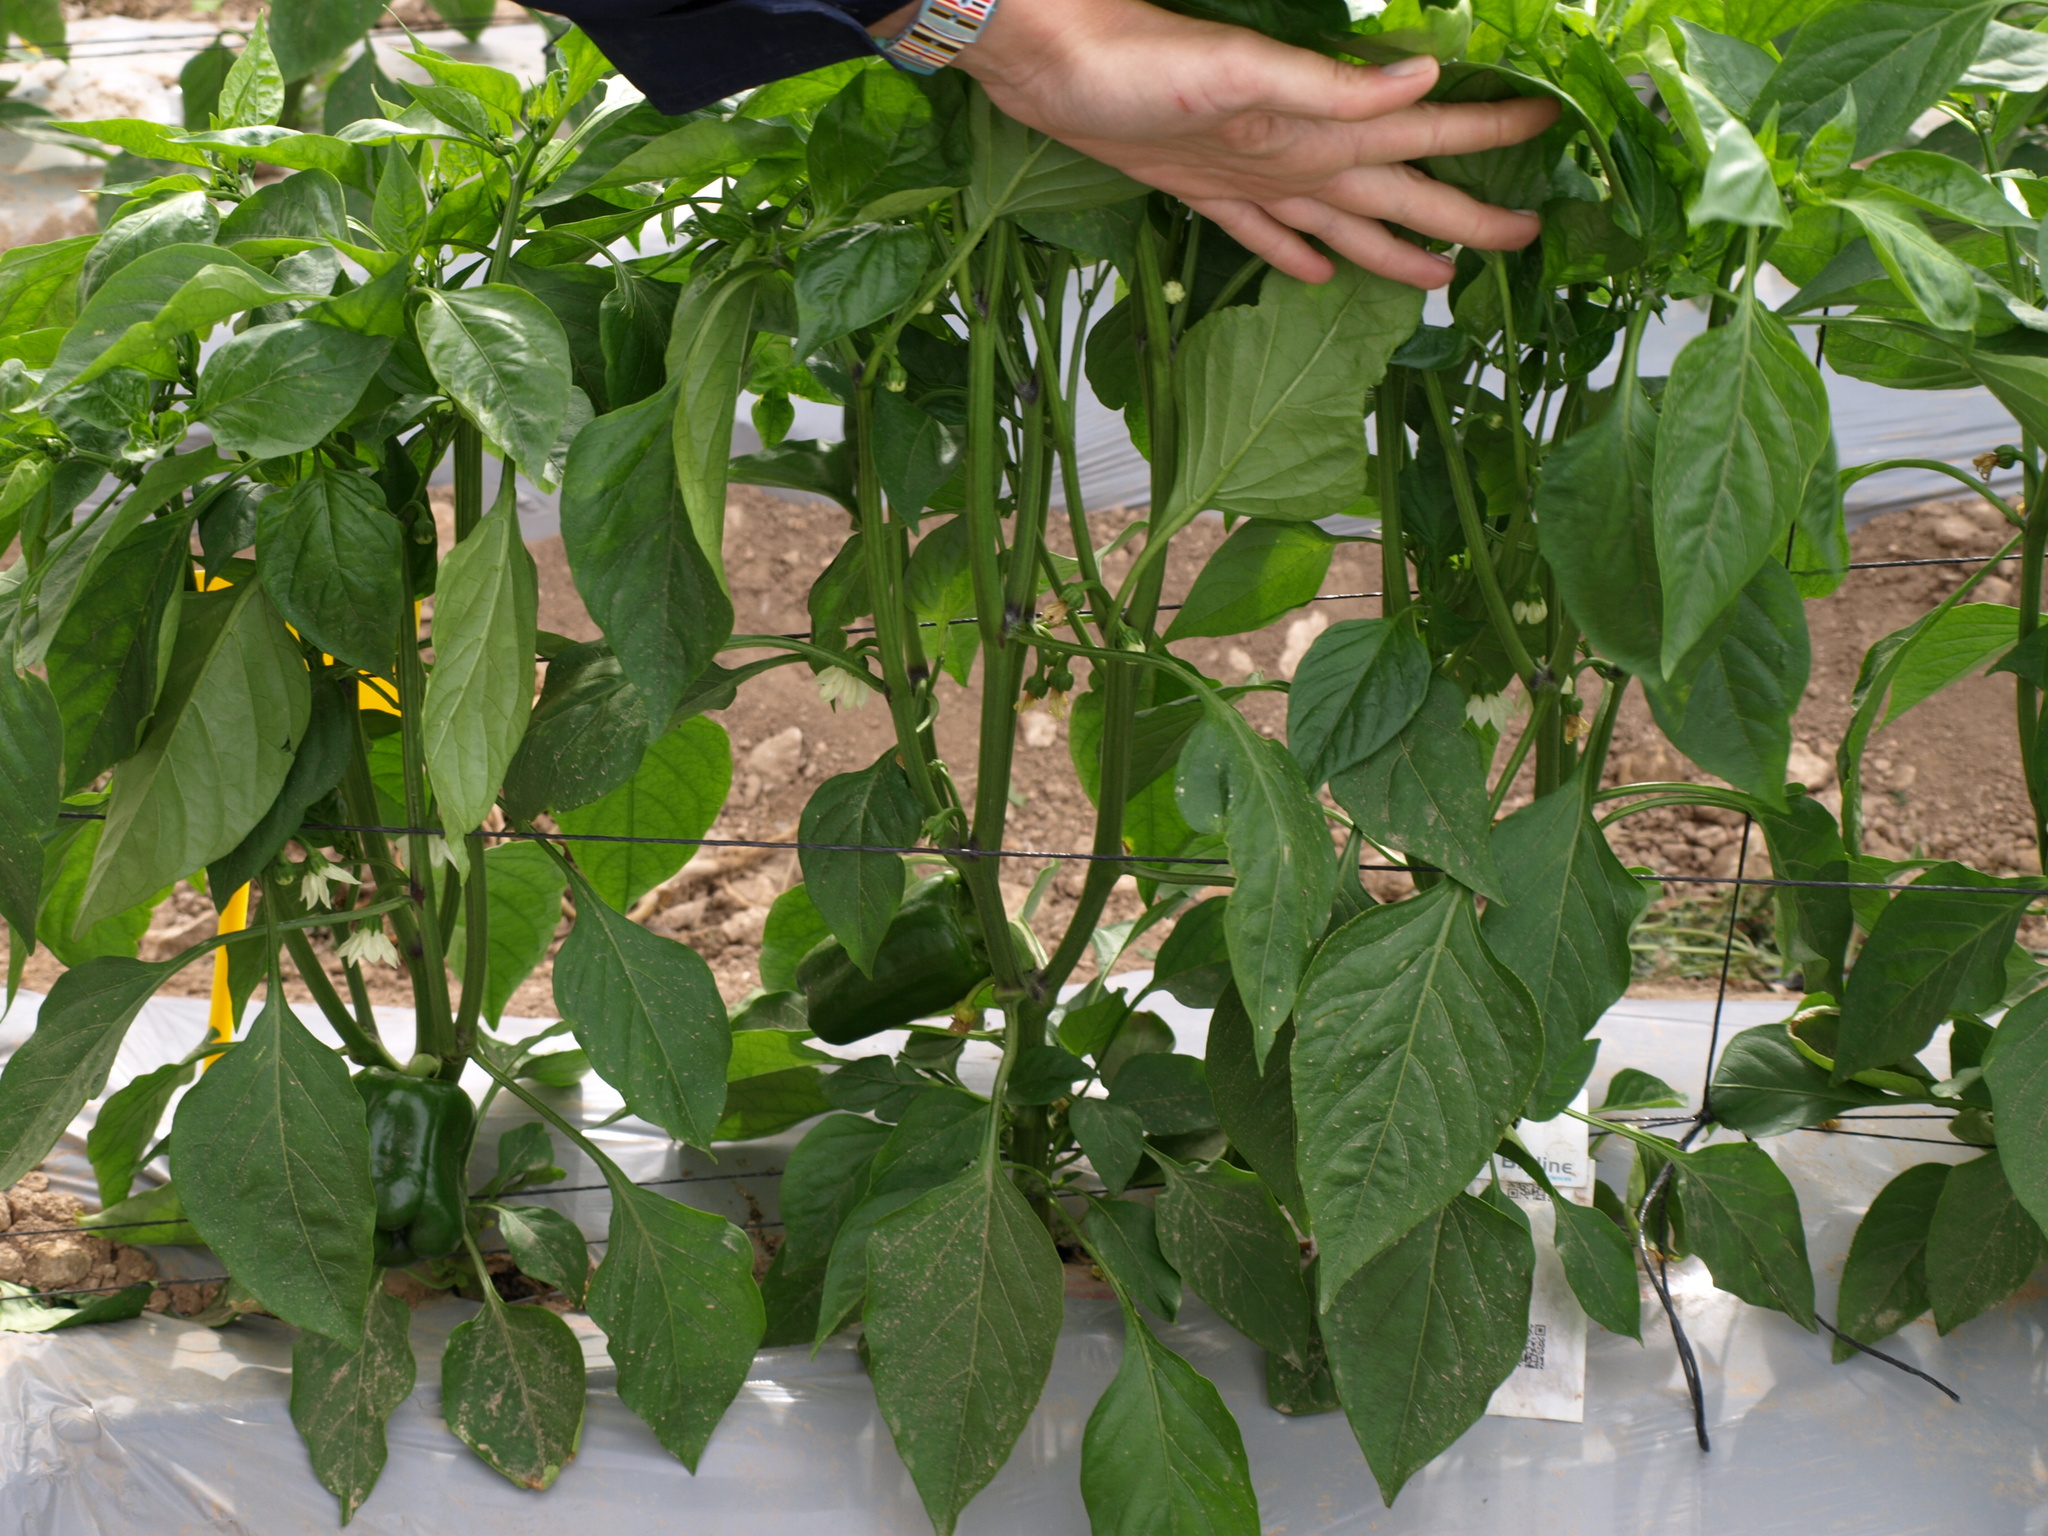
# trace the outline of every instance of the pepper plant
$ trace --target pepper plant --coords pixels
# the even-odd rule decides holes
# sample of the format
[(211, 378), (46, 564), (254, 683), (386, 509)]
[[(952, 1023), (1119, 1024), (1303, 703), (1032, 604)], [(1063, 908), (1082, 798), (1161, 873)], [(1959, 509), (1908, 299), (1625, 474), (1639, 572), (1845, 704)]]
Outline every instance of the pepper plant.
[[(1629, 1190), (1555, 1207), (1563, 1270), (1593, 1319), (1641, 1338), (1637, 1270), (1696, 1254), (1721, 1288), (1819, 1328), (1796, 1194), (1759, 1139), (1864, 1106), (1934, 1105), (1970, 1158), (1911, 1169), (1879, 1194), (1849, 1256), (1834, 1330), (1846, 1353), (1931, 1310), (1944, 1330), (2006, 1299), (2041, 1258), (2048, 1207), (2048, 993), (2016, 936), (2038, 884), (1863, 850), (1859, 763), (1874, 731), (1988, 663), (2014, 674), (2021, 758), (2043, 823), (2040, 459), (2048, 402), (2038, 229), (2048, 48), (2027, 10), (1969, 0), (1639, 7), (1250, 5), (1210, 10), (1351, 57), (1436, 52), (1444, 98), (1541, 93), (1563, 110), (1538, 141), (1427, 169), (1546, 222), (1525, 253), (1458, 253), (1449, 327), (1423, 325), (1421, 295), (1345, 265), (1322, 286), (1272, 273), (1206, 220), (1005, 118), (961, 80), (843, 64), (677, 120), (641, 102), (579, 33), (558, 36), (539, 84), (415, 48), (427, 84), (363, 83), (372, 110), (321, 133), (276, 126), (285, 85), (260, 30), (225, 77), (207, 129), (96, 121), (69, 130), (152, 163), (103, 232), (0, 257), (1, 529), (20, 549), (0, 584), (0, 897), (15, 978), (36, 942), (68, 965), (0, 1081), (0, 1186), (35, 1166), (106, 1080), (126, 1025), (171, 974), (220, 948), (236, 1003), (267, 995), (237, 1036), (123, 1085), (100, 1107), (90, 1149), (108, 1206), (214, 1248), (247, 1296), (298, 1328), (292, 1411), (345, 1520), (372, 1491), (413, 1359), (380, 1265), (444, 1285), (480, 1275), (489, 1231), (605, 1330), (622, 1398), (693, 1467), (761, 1344), (818, 1344), (857, 1323), (882, 1414), (941, 1533), (1003, 1465), (1047, 1378), (1062, 1316), (1062, 1256), (1096, 1265), (1120, 1299), (1128, 1345), (1084, 1435), (1081, 1486), (1097, 1531), (1259, 1529), (1241, 1434), (1216, 1391), (1156, 1333), (1191, 1291), (1264, 1351), (1276, 1409), (1345, 1412), (1387, 1499), (1471, 1424), (1523, 1354), (1534, 1254), (1529, 1224), (1483, 1174), (1497, 1152), (1549, 1187), (1512, 1127), (1576, 1110), (1652, 884), (1616, 861), (1603, 827), (1647, 807), (1704, 803), (1752, 817), (1781, 886), (1777, 933), (1808, 994), (1786, 1022), (1737, 1035), (1681, 1140), (1593, 1116), (1638, 1147)], [(1784, 778), (1809, 656), (1802, 605), (1845, 579), (1844, 484), (1908, 461), (1840, 468), (1813, 350), (1843, 374), (1901, 388), (1989, 387), (2021, 426), (1972, 473), (1929, 461), (2012, 521), (2018, 606), (1951, 599), (1869, 652), (1839, 754), (1840, 810)], [(731, 775), (716, 712), (763, 669), (807, 666), (829, 699), (887, 710), (895, 742), (872, 766), (821, 783), (801, 821), (803, 881), (774, 904), (756, 994), (729, 1012), (702, 958), (623, 916), (682, 856), (713, 820)], [(790, 1131), (781, 1244), (759, 1285), (740, 1229), (639, 1187), (528, 1087), (574, 1067), (496, 1032), (506, 999), (548, 950), (565, 892), (577, 916), (552, 970), (565, 1030), (636, 1115), (696, 1148)], [(575, 1454), (586, 1387), (568, 1325), (484, 1287), (442, 1362), (449, 1427), (514, 1482), (545, 1488)], [(1079, 905), (1049, 947), (1005, 908), (998, 877), (1019, 708), (1068, 701), (1075, 772), (1098, 809)], [(721, 563), (730, 482), (805, 489), (845, 508), (848, 536), (810, 593), (808, 637), (735, 634)], [(1174, 646), (1263, 627), (1318, 591), (1339, 513), (1378, 521), (1384, 612), (1324, 630), (1289, 683), (1210, 679)], [(1085, 379), (1151, 463), (1151, 504), (1118, 582), (1082, 509), (1074, 425)], [(564, 544), (601, 642), (541, 634), (513, 474), (560, 489)], [(151, 904), (180, 877), (254, 898), (249, 926), (155, 964), (134, 957)], [(615, 1199), (602, 1263), (560, 1216), (507, 1198), (555, 1177), (550, 1127), (597, 1162)], [(1616, 712), (1637, 682), (1667, 737), (1717, 783), (1608, 784)], [(1214, 1012), (1203, 1059), (1107, 977), (1162, 931), (1149, 988)], [(361, 969), (386, 954), (411, 981), (418, 1045), (400, 1062), (377, 1031)], [(454, 1082), (471, 1064), (542, 1117), (483, 1149)], [(941, 673), (980, 686), (973, 782), (934, 747)], [(1177, 535), (1211, 512), (1233, 526), (1170, 621), (1161, 599)], [(1646, 325), (1690, 303), (1706, 322), (1663, 379), (1641, 370)], [(843, 441), (787, 441), (794, 396), (844, 407)], [(455, 475), (454, 541), (440, 542), (424, 487), (444, 460)], [(342, 1046), (330, 1050), (282, 1002), (289, 966)], [(130, 1195), (175, 1095), (167, 1184)], [(1284, 691), (1285, 743), (1254, 730), (1238, 701)], [(1412, 897), (1375, 902), (1362, 865), (1409, 869)], [(990, 1092), (962, 1081), (968, 1041), (1000, 1047)], [(816, 1051), (895, 1028), (909, 1044), (851, 1060)], [(1667, 1098), (1636, 1072), (1619, 1077), (1607, 1114)], [(743, 389), (767, 447), (730, 456)], [(1103, 921), (1124, 874), (1146, 901), (1134, 922)], [(1981, 476), (2018, 464), (2026, 497), (2012, 510)], [(1758, 291), (1767, 266), (1798, 289), (1773, 309)], [(1918, 1059), (1947, 1022), (1946, 1072)], [(337, 988), (310, 933), (338, 945)]]

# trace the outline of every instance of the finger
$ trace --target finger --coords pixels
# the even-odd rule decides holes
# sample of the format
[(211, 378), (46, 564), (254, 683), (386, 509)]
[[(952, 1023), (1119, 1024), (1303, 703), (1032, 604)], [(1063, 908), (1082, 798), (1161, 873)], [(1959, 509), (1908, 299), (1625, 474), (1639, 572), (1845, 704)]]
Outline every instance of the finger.
[(1544, 131), (1557, 119), (1559, 104), (1547, 98), (1514, 98), (1494, 103), (1419, 103), (1364, 124), (1353, 124), (1328, 130), (1348, 137), (1353, 145), (1353, 164), (1386, 163), (1478, 152), (1524, 141)]
[(1513, 211), (1488, 204), (1405, 165), (1362, 167), (1336, 177), (1315, 195), (1318, 200), (1356, 215), (1391, 221), (1437, 239), (1488, 250), (1519, 250), (1541, 235), (1541, 220), (1532, 213)]
[(1420, 100), (1435, 84), (1440, 70), (1435, 59), (1424, 54), (1382, 67), (1355, 64), (1234, 31), (1225, 45), (1215, 48), (1209, 71), (1217, 106), (1226, 111), (1264, 111), (1315, 121), (1363, 122), (1406, 107)]
[(1431, 253), (1393, 235), (1379, 221), (1354, 214), (1315, 199), (1293, 198), (1262, 205), (1265, 214), (1297, 230), (1315, 236), (1362, 268), (1419, 288), (1429, 289), (1445, 286), (1454, 274), (1450, 259)]
[(1239, 244), (1283, 272), (1307, 283), (1327, 282), (1335, 273), (1335, 265), (1290, 229), (1253, 203), (1233, 200), (1197, 200), (1189, 205), (1219, 225)]

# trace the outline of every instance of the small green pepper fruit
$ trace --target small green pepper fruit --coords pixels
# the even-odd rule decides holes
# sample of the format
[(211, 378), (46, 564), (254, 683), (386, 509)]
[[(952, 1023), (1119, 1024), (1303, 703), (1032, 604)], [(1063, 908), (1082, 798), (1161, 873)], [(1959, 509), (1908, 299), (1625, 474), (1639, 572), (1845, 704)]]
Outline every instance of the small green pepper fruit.
[(471, 1099), (458, 1083), (371, 1066), (353, 1079), (365, 1106), (370, 1143), (372, 1180), (376, 1198), (376, 1263), (392, 1268), (449, 1254), (462, 1246), (467, 1212), (466, 1160), (475, 1114)]
[(949, 876), (927, 883), (904, 902), (877, 950), (872, 976), (862, 974), (840, 942), (829, 941), (812, 950), (798, 966), (797, 983), (806, 997), (808, 1024), (818, 1037), (832, 1044), (845, 1044), (946, 1011), (976, 990), (989, 974), (987, 955), (975, 926), (965, 911), (957, 878)]

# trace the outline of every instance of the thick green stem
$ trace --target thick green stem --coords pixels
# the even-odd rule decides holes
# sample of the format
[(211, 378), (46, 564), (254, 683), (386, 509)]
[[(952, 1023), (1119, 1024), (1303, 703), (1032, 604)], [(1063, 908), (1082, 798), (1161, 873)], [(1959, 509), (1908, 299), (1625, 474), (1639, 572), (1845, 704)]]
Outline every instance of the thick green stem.
[(1390, 367), (1376, 391), (1376, 485), (1381, 523), (1382, 611), (1386, 617), (1397, 617), (1409, 607), (1411, 601), (1400, 496), (1400, 473), (1406, 450), (1405, 402), (1407, 370)]
[[(391, 911), (391, 921), (415, 999), (425, 995), (427, 981), (424, 964), (424, 948), (419, 936), (419, 910), (410, 904), (410, 882), (394, 856), (387, 838), (382, 832), (358, 832), (350, 835), (356, 837), (371, 875), (373, 900), (381, 902), (408, 895), (408, 900)], [(360, 711), (353, 711), (350, 760), (343, 783), (344, 802), (352, 822), (359, 827), (376, 826), (381, 820), (375, 787), (368, 767), (367, 742)], [(352, 991), (361, 984), (351, 966)], [(368, 1009), (367, 997), (358, 1000), (358, 1009)]]
[[(338, 996), (303, 929), (286, 929), (282, 938), (312, 999), (341, 1040), (349, 1056), (361, 1066), (398, 1067), (373, 1028), (366, 1030)], [(264, 906), (292, 917), (304, 916), (288, 888), (266, 874), (260, 878)], [(346, 915), (337, 914), (337, 922)]]
[(415, 977), (419, 1051), (442, 1060), (444, 1072), (460, 1071), (461, 1059), (457, 1051), (441, 935), (427, 822), (428, 809), (421, 726), (425, 681), (419, 650), (410, 560), (401, 560), (402, 605), (398, 639), (397, 683), (399, 698), (406, 821), (408, 828), (408, 891), (420, 917), (409, 935), (400, 934), (416, 963), (408, 964)]
[(1478, 583), (1490, 619), (1515, 670), (1533, 695), (1543, 687), (1555, 685), (1530, 657), (1518, 633), (1496, 575), (1458, 437), (1454, 433), (1439, 379), (1433, 372), (1422, 376), (1437, 431), (1444, 445), (1453, 493), (1468, 550), (1470, 567)]
[[(2048, 510), (2040, 506), (2040, 475), (2031, 434), (2023, 438), (2023, 469), (2024, 527), (2021, 543), (2018, 634), (2022, 639), (2036, 630), (2040, 624), (2044, 549), (2048, 547)], [(2048, 787), (2042, 771), (2040, 732), (2040, 692), (2025, 677), (2016, 677), (2016, 714), (2023, 769), (2032, 808), (2039, 866), (2048, 871)]]
[(1581, 784), (1584, 803), (1589, 812), (1598, 794), (1620, 707), (1630, 680), (1629, 675), (1618, 670), (1602, 673), (1604, 690), (1598, 713), (1588, 738), (1581, 764), (1584, 775)]

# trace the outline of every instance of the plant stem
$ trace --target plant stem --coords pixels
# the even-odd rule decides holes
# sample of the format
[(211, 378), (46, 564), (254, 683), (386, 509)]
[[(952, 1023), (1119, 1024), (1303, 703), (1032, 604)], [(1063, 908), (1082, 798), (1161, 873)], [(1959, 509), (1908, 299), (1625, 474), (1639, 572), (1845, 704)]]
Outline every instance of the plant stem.
[(1545, 671), (1540, 671), (1521, 640), (1496, 576), (1459, 440), (1454, 433), (1438, 376), (1432, 372), (1421, 375), (1437, 429), (1444, 446), (1454, 497), (1469, 552), (1470, 567), (1478, 583), (1488, 614), (1515, 670), (1532, 695), (1554, 682)]
[(1406, 611), (1411, 601), (1400, 495), (1400, 472), (1406, 452), (1405, 402), (1408, 371), (1390, 367), (1375, 394), (1376, 414), (1375, 437), (1378, 502), (1381, 522), (1382, 612), (1389, 619)]
[[(442, 1060), (444, 1075), (459, 1073), (462, 1062), (456, 1048), (428, 835), (423, 829), (408, 833), (408, 891), (420, 917), (408, 942), (417, 964), (414, 968), (418, 1050)], [(419, 651), (411, 562), (401, 558), (402, 605), (397, 648), (397, 667), (406, 817), (409, 828), (425, 829), (428, 811), (420, 720), (426, 681)]]
[[(2048, 548), (2048, 510), (2041, 506), (2041, 481), (2031, 434), (2023, 435), (2023, 524), (2017, 632), (2021, 640), (2038, 629), (2040, 623), (2044, 548)], [(2024, 677), (2016, 677), (2015, 707), (2022, 763), (2032, 809), (2038, 862), (2048, 871), (2048, 794), (2042, 770), (2040, 732), (2040, 692)]]
[[(366, 1031), (359, 1020), (348, 1011), (335, 991), (303, 929), (286, 929), (282, 937), (312, 998), (331, 1027), (339, 1035), (349, 1056), (361, 1066), (398, 1067), (373, 1028)], [(288, 890), (266, 873), (259, 878), (264, 905), (294, 917), (303, 915)], [(346, 914), (336, 914), (336, 921), (343, 921)]]
[[(381, 820), (374, 784), (369, 772), (366, 741), (361, 711), (350, 711), (352, 734), (350, 759), (342, 790), (350, 818), (357, 826), (374, 826)], [(393, 854), (386, 835), (380, 832), (354, 832), (369, 868), (376, 900), (389, 901), (407, 894), (410, 883)], [(415, 998), (423, 996), (427, 985), (419, 926), (419, 915), (408, 896), (389, 914)], [(360, 980), (351, 966), (352, 986), (360, 988)], [(368, 1008), (366, 998), (358, 1001), (359, 1008)]]

